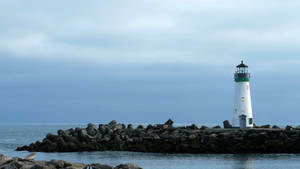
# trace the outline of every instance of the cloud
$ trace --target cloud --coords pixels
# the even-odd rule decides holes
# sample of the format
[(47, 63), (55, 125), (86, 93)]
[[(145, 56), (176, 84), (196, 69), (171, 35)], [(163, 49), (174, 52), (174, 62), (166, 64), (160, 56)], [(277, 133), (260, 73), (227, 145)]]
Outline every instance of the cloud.
[[(233, 86), (234, 67), (243, 58), (250, 67), (253, 81), (253, 104), (256, 111), (257, 121), (271, 120), (270, 111), (281, 119), (295, 116), (293, 109), (289, 116), (281, 112), (289, 112), (299, 99), (294, 93), (299, 85), (298, 79), (300, 59), (299, 54), (300, 37), (299, 9), (300, 1), (290, 0), (281, 1), (267, 0), (132, 0), (99, 1), (95, 0), (84, 1), (74, 0), (65, 1), (50, 0), (11, 0), (0, 2), (0, 84), (2, 91), (0, 102), (3, 117), (2, 121), (48, 121), (57, 122), (57, 118), (63, 122), (70, 121), (76, 122), (84, 120), (91, 121), (97, 119), (106, 120), (117, 119), (130, 122), (134, 121), (156, 121), (162, 118), (168, 118), (171, 112), (177, 121), (205, 120), (213, 122), (219, 122), (231, 116), (232, 104)], [(222, 100), (219, 106), (215, 107), (216, 99)], [(275, 102), (280, 103), (280, 107), (274, 107)]]
[[(230, 64), (246, 56), (248, 60), (257, 63), (261, 61), (272, 60), (279, 61), (283, 59), (299, 61), (297, 51), (300, 41), (299, 23), (297, 17), (299, 13), (297, 7), (298, 2), (288, 0), (283, 3), (279, 1), (261, 1), (189, 0), (185, 1), (175, 0), (157, 1), (142, 0), (105, 2), (95, 1), (84, 2), (78, 1), (42, 1), (44, 2), (14, 0), (0, 3), (0, 18), (2, 27), (0, 29), (0, 52), (9, 53), (15, 57), (43, 60), (70, 61), (97, 63), (111, 65), (141, 65), (165, 64), (198, 66), (213, 65), (218, 66)], [(264, 54), (263, 58), (259, 57)]]

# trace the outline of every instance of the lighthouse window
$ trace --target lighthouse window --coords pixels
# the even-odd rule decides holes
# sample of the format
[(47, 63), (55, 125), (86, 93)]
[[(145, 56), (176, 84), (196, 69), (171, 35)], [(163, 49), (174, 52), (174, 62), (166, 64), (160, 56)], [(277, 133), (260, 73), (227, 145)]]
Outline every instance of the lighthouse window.
[(250, 126), (253, 122), (253, 119), (251, 118), (249, 118), (249, 124)]
[(245, 98), (243, 97), (241, 99), (243, 103), (245, 100)]

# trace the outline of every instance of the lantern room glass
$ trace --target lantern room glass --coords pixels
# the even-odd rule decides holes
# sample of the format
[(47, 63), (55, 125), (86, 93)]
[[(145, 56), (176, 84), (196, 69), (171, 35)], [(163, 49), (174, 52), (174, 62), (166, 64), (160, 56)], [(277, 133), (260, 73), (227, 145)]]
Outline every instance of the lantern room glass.
[(248, 73), (248, 68), (246, 67), (238, 67), (237, 69), (237, 73)]

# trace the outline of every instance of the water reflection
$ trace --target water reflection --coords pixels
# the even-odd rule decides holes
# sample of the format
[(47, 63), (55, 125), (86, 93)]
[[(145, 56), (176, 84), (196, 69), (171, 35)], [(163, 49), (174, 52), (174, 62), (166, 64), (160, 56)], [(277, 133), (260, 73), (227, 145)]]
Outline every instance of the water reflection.
[(232, 167), (234, 169), (253, 169), (253, 163), (255, 159), (254, 155), (234, 155), (234, 159)]

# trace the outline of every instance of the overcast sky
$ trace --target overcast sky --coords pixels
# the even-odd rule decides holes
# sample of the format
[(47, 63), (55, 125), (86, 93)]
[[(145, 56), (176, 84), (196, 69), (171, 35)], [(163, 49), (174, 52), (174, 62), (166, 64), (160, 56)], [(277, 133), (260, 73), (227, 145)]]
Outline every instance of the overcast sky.
[(102, 122), (107, 122), (113, 119), (123, 122), (163, 122), (170, 116), (178, 122), (193, 123), (219, 123), (226, 119), (231, 120), (233, 105), (233, 93), (234, 89), (233, 74), (236, 66), (242, 59), (250, 66), (253, 103), (254, 121), (258, 123), (297, 123), (300, 116), (300, 111), (297, 107), (300, 101), (299, 91), (300, 59), (299, 55), (300, 37), (300, 1), (290, 0), (177, 0), (79, 1), (73, 0), (67, 1), (47, 0), (41, 1), (25, 0), (0, 1), (0, 90), (1, 122)]

